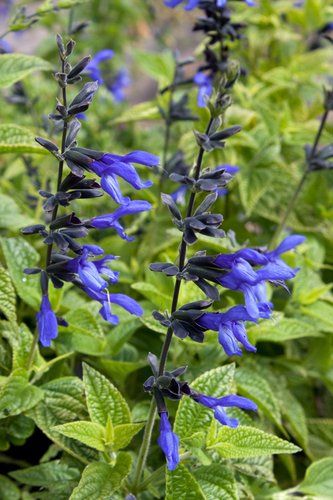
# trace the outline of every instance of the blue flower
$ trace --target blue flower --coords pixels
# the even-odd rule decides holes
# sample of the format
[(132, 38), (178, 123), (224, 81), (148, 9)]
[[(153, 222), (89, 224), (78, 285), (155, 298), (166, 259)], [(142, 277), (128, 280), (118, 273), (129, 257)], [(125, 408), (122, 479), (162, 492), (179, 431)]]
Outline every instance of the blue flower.
[(114, 51), (110, 49), (105, 49), (96, 53), (87, 66), (86, 65), (85, 71), (92, 80), (97, 81), (100, 85), (104, 83), (101, 70), (100, 68), (100, 64), (105, 61), (112, 59), (114, 55)]
[(132, 163), (132, 162), (148, 166), (157, 166), (160, 158), (144, 151), (135, 151), (127, 155), (122, 156), (109, 153), (105, 153), (98, 159), (93, 160), (89, 166), (92, 171), (101, 177), (101, 187), (106, 192), (119, 204), (128, 204), (131, 198), (123, 196), (118, 182), (117, 177), (120, 177), (136, 189), (138, 190), (150, 187), (153, 183), (150, 181), (142, 181)]
[(131, 84), (131, 80), (128, 72), (126, 68), (121, 68), (115, 76), (110, 83), (107, 84), (107, 87), (112, 94), (116, 102), (120, 102), (124, 101), (125, 97), (124, 90)]
[(235, 407), (247, 410), (257, 411), (257, 405), (249, 399), (247, 398), (236, 395), (230, 395), (219, 398), (212, 397), (202, 394), (198, 394), (194, 393), (191, 396), (195, 401), (205, 406), (214, 410), (214, 416), (222, 425), (226, 425), (233, 428), (237, 427), (239, 422), (236, 418), (232, 418), (228, 416), (224, 408), (231, 407)]
[(102, 306), (99, 312), (104, 319), (112, 324), (119, 324), (119, 319), (117, 315), (112, 314), (111, 305), (113, 303), (118, 305), (132, 314), (137, 316), (141, 316), (143, 314), (143, 310), (139, 304), (135, 300), (128, 296), (124, 294), (114, 293), (116, 294), (101, 292), (97, 292), (94, 290), (87, 287), (82, 288), (88, 296), (94, 300), (98, 301)]
[(13, 52), (12, 46), (6, 40), (2, 39), (0, 41), (0, 54), (2, 53), (4, 54)]
[[(66, 263), (66, 269), (73, 273), (78, 274), (83, 286), (93, 290), (99, 292), (107, 287), (109, 282), (113, 283), (117, 283), (119, 273), (113, 271), (106, 266), (106, 262), (116, 259), (113, 255), (108, 255), (98, 261), (89, 261), (88, 259), (91, 255), (96, 256), (104, 253), (103, 249), (95, 245), (84, 245), (80, 256), (71, 260)], [(108, 281), (104, 280), (101, 275), (104, 275), (108, 277)]]
[(128, 241), (132, 241), (134, 238), (129, 236), (124, 232), (124, 228), (119, 222), (119, 218), (128, 215), (132, 215), (141, 212), (149, 210), (153, 207), (151, 205), (149, 202), (142, 200), (136, 200), (130, 201), (126, 205), (122, 205), (115, 210), (115, 212), (103, 215), (97, 216), (93, 218), (89, 221), (90, 226), (99, 229), (103, 229), (112, 228), (116, 230), (120, 237)]
[[(216, 3), (218, 7), (222, 8), (226, 6), (227, 4), (227, 0), (216, 0)], [(255, 6), (256, 4), (256, 2), (252, 0), (244, 0), (247, 5), (250, 6)]]
[(39, 339), (41, 343), (44, 347), (48, 347), (51, 345), (51, 341), (57, 337), (58, 333), (58, 327), (57, 318), (51, 307), (48, 295), (43, 295), (42, 298), (40, 309), (36, 316), (37, 320), (37, 326), (39, 334)]
[(208, 75), (203, 72), (199, 71), (194, 77), (194, 82), (198, 87), (198, 93), (197, 102), (199, 107), (205, 107), (208, 99), (212, 95), (213, 89), (213, 80), (212, 76)]
[[(245, 321), (256, 322), (249, 314), (244, 305), (238, 305), (231, 308), (224, 313), (203, 313), (197, 322), (201, 327), (219, 332), (219, 342), (228, 356), (236, 355), (241, 356), (243, 351), (239, 347), (238, 343), (242, 344), (247, 351), (252, 352), (256, 352), (256, 348), (249, 341), (246, 334)], [(270, 317), (272, 304), (266, 302), (258, 304), (259, 313), (259, 317), (266, 319)]]
[(160, 415), (160, 433), (158, 439), (158, 443), (160, 447), (165, 455), (167, 461), (167, 465), (169, 470), (174, 470), (177, 466), (180, 460), (179, 457), (179, 438), (173, 431), (166, 412), (162, 412)]
[[(187, 3), (184, 8), (186, 10), (191, 10), (197, 7), (199, 3), (200, 0), (187, 0)], [(177, 6), (183, 2), (185, 0), (165, 0), (164, 3), (167, 7), (173, 8)]]

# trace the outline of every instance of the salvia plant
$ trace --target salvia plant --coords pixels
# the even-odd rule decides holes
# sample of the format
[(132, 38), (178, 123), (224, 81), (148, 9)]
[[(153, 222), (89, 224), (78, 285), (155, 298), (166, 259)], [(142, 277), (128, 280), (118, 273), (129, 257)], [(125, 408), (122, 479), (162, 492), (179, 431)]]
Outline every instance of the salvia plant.
[[(333, 6), (323, 0), (295, 2), (260, 0), (178, 0), (110, 2), (89, 0), (48, 0), (24, 5), (9, 0), (1, 5), (0, 80), (3, 119), (0, 125), (0, 458), (0, 500), (42, 500), (51, 494), (70, 500), (231, 499), (331, 498), (333, 466), (332, 389), (333, 330), (332, 265), (332, 127), (333, 93), (331, 77)], [(24, 54), (36, 38), (38, 56)]]

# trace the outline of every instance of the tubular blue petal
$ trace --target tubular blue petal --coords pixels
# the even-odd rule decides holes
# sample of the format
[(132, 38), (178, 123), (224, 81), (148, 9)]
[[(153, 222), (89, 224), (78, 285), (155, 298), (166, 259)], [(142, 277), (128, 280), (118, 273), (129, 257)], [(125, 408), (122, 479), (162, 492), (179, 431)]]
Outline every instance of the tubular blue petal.
[(127, 182), (137, 189), (141, 189), (150, 187), (153, 183), (150, 181), (142, 181), (135, 169), (130, 163), (118, 162), (114, 162), (110, 168), (113, 174), (115, 174), (123, 178)]
[(217, 407), (214, 412), (214, 416), (222, 425), (226, 425), (232, 428), (236, 428), (238, 425), (238, 420), (234, 418), (228, 417), (227, 413), (223, 409), (222, 407)]
[(179, 439), (177, 435), (172, 431), (171, 425), (168, 419), (167, 413), (164, 412), (160, 414), (160, 433), (158, 439), (158, 443), (160, 447), (164, 453), (167, 461), (167, 465), (169, 470), (174, 470), (177, 466), (179, 462)]
[(144, 313), (142, 308), (135, 300), (128, 296), (124, 294), (114, 293), (116, 294), (110, 294), (110, 302), (116, 304), (120, 306), (132, 314), (137, 315), (135, 316), (140, 316)]
[(125, 204), (125, 205), (129, 203), (130, 199), (129, 197), (124, 197), (121, 192), (119, 184), (117, 180), (114, 176), (111, 169), (107, 169), (103, 174), (101, 178), (101, 188), (113, 198), (116, 203), (121, 204)]
[(234, 336), (231, 325), (231, 323), (225, 323), (220, 325), (219, 330), (219, 334), (218, 336), (219, 342), (222, 346), (225, 352), (229, 356), (236, 355), (241, 356), (242, 352), (238, 345), (237, 341)]
[(257, 351), (256, 347), (251, 344), (248, 339), (246, 334), (246, 330), (244, 324), (240, 322), (232, 323), (232, 327), (233, 333), (238, 342), (240, 342), (248, 352), (255, 352)]
[(236, 407), (241, 409), (248, 410), (257, 411), (258, 408), (256, 404), (248, 398), (232, 394), (233, 395), (230, 395), (224, 396), (219, 399), (219, 405), (223, 406), (224, 407)]
[(306, 238), (304, 236), (300, 235), (292, 235), (287, 237), (278, 245), (278, 247), (274, 250), (273, 250), (272, 254), (279, 255), (288, 251), (303, 243), (304, 242)]
[(51, 341), (57, 337), (58, 333), (58, 325), (56, 316), (51, 307), (50, 301), (47, 295), (43, 295), (39, 312), (36, 314), (38, 331), (39, 333), (39, 339), (41, 343), (44, 347), (48, 347), (51, 345)]

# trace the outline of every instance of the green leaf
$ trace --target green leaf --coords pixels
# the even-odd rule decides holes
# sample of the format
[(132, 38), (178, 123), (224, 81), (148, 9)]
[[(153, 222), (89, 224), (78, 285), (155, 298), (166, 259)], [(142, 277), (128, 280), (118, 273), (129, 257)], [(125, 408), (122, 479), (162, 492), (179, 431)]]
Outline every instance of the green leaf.
[(88, 365), (84, 363), (83, 366), (83, 380), (89, 414), (92, 422), (98, 423), (104, 427), (106, 426), (108, 416), (110, 416), (113, 425), (117, 425), (127, 423), (131, 420), (129, 408), (125, 400), (116, 388), (108, 379)]
[(317, 461), (310, 465), (306, 472), (303, 482), (299, 485), (297, 489), (305, 494), (317, 496), (323, 498), (332, 498), (333, 484), (333, 457), (328, 457), (321, 460)]
[(4, 418), (10, 416), (17, 415), (26, 411), (34, 407), (43, 397), (43, 392), (40, 388), (30, 385), (26, 376), (22, 370), (15, 370), (0, 387), (0, 418)]
[(41, 298), (40, 297), (39, 279), (34, 276), (28, 276), (24, 274), (23, 269), (30, 267), (36, 267), (39, 260), (39, 255), (36, 251), (27, 241), (20, 237), (16, 238), (1, 238), (1, 244), (10, 276), (13, 282), (18, 294), (23, 301), (38, 311)]
[(302, 307), (301, 310), (303, 314), (315, 320), (315, 327), (320, 330), (324, 332), (328, 332), (333, 333), (333, 304), (321, 300), (316, 302), (305, 307)]
[(156, 53), (138, 52), (135, 54), (135, 58), (141, 70), (145, 72), (154, 79), (159, 82), (160, 86), (165, 86), (171, 83), (174, 75), (175, 67), (175, 61), (171, 51), (165, 51), (161, 53)]
[(243, 395), (252, 399), (269, 419), (280, 428), (282, 427), (281, 420), (281, 415), (277, 398), (276, 398), (270, 385), (264, 378), (252, 369), (244, 367), (240, 367), (235, 374), (235, 378), (239, 392)]
[(226, 458), (236, 458), (253, 457), (267, 455), (286, 453), (294, 453), (302, 450), (300, 448), (291, 443), (253, 427), (242, 426), (235, 428), (230, 428), (226, 426), (218, 427), (217, 436), (216, 434), (215, 443), (210, 445), (209, 448), (218, 451), (221, 457)]
[(151, 283), (143, 282), (137, 282), (132, 285), (133, 289), (138, 291), (145, 297), (149, 299), (157, 307), (162, 310), (168, 307), (170, 301), (170, 297), (167, 293), (163, 293), (158, 287)]
[(144, 427), (145, 423), (138, 423), (136, 424), (128, 424), (116, 425), (114, 428), (114, 440), (112, 444), (112, 449), (116, 450), (124, 448), (128, 445), (136, 434)]
[(76, 480), (80, 477), (80, 473), (78, 469), (61, 462), (60, 460), (55, 460), (50, 462), (27, 468), (10, 472), (9, 475), (19, 482), (25, 484), (38, 487), (50, 487), (50, 485), (59, 482)]
[(19, 488), (15, 485), (15, 483), (5, 476), (4, 475), (0, 475), (0, 498), (3, 500), (20, 500), (21, 496)]
[(161, 119), (161, 115), (157, 106), (154, 102), (148, 102), (143, 102), (130, 107), (124, 111), (121, 115), (112, 120), (111, 124), (128, 123), (146, 120), (156, 120)]
[(248, 335), (251, 342), (256, 343), (260, 341), (264, 341), (281, 343), (290, 340), (306, 337), (317, 337), (321, 335), (316, 328), (308, 322), (293, 318), (286, 318), (280, 315), (275, 315), (272, 321), (265, 321), (256, 326), (252, 327), (248, 329)]
[(124, 383), (128, 375), (133, 372), (141, 368), (147, 364), (145, 361), (120, 361), (114, 360), (102, 359), (99, 363), (105, 372), (107, 374), (111, 377), (120, 385)]
[(183, 464), (179, 464), (175, 470), (171, 471), (167, 470), (166, 477), (166, 500), (203, 500), (206, 498), (198, 483), (194, 477)]
[[(9, 321), (16, 322), (16, 295), (15, 290), (7, 270), (0, 265), (0, 311), (6, 316)], [(1, 205), (1, 195), (0, 197), (0, 207)]]
[(67, 347), (67, 349), (95, 356), (98, 356), (104, 353), (107, 343), (102, 328), (95, 315), (86, 307), (81, 307), (71, 311), (64, 315), (64, 319), (68, 322), (68, 327), (61, 328), (56, 342)]
[(88, 463), (96, 458), (96, 453), (90, 448), (61, 434), (52, 428), (56, 426), (79, 419), (84, 420), (88, 417), (84, 397), (84, 389), (82, 381), (76, 377), (63, 377), (44, 384), (42, 388), (44, 391), (44, 397), (34, 409), (29, 412), (29, 416), (34, 419), (37, 426), (55, 443), (60, 447), (84, 463)]
[[(42, 154), (42, 155), (47, 154), (46, 150), (36, 143), (35, 138), (35, 134), (28, 129), (24, 127), (10, 123), (6, 124), (0, 124), (0, 154), (14, 153), (17, 154), (29, 153)], [(17, 220), (17, 227), (30, 224), (32, 220), (22, 215), (18, 215), (21, 219)], [(14, 216), (7, 214), (7, 224), (12, 220), (15, 222)], [(8, 199), (12, 201), (12, 205), (17, 213), (18, 210), (16, 203), (10, 198)], [(3, 227), (10, 227), (9, 225), (7, 226), (0, 226)], [(0, 61), (0, 67), (1, 65), (1, 59)], [(3, 224), (2, 220), (0, 224)]]
[(105, 431), (104, 427), (96, 423), (88, 421), (79, 421), (75, 422), (71, 422), (64, 424), (56, 426), (52, 429), (70, 438), (75, 439), (90, 447), (91, 447), (99, 451), (105, 451)]
[(73, 491), (70, 497), (70, 500), (109, 500), (111, 495), (120, 488), (124, 480), (129, 473), (131, 465), (131, 456), (121, 451), (118, 455), (116, 463), (114, 467), (106, 463), (98, 462), (94, 462), (88, 465), (83, 472), (81, 479), (78, 485)]
[(208, 500), (214, 500), (218, 499), (225, 500), (237, 500), (238, 498), (237, 489), (235, 479), (232, 473), (225, 465), (217, 464), (210, 464), (212, 465), (199, 467), (193, 471), (193, 474), (204, 494), (204, 498)]
[(48, 62), (38, 57), (34, 56), (15, 53), (17, 54), (5, 54), (0, 57), (0, 88), (8, 87), (21, 80), (33, 72), (38, 71), (52, 71), (52, 66)]
[[(208, 429), (214, 413), (209, 409), (193, 401), (192, 399), (183, 397), (180, 403), (176, 414), (174, 426), (175, 431), (179, 436), (181, 440), (186, 440), (190, 445), (192, 436), (199, 433), (199, 440), (201, 435), (204, 435)], [(195, 390), (206, 393), (213, 397), (219, 397), (231, 392), (231, 388), (233, 380), (235, 367), (234, 364), (231, 364), (208, 371), (191, 383), (191, 387)]]
[[(2, 336), (7, 339), (12, 349), (12, 369), (14, 370), (18, 368), (26, 368), (30, 356), (30, 352), (33, 341), (33, 335), (25, 324), (18, 325), (4, 321), (1, 326), (2, 328)], [(34, 366), (39, 368), (45, 364), (43, 359), (36, 349), (34, 361)]]

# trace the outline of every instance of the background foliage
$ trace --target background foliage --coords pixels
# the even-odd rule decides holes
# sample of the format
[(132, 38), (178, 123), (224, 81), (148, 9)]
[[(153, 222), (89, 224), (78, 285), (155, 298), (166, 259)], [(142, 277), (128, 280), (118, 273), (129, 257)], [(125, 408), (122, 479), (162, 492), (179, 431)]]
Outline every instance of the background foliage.
[[(109, 231), (99, 241), (108, 252), (122, 256), (116, 264), (122, 275), (115, 291), (132, 294), (146, 311), (140, 319), (119, 310), (120, 324), (112, 328), (97, 315), (98, 308), (69, 285), (51, 293), (53, 309), (68, 322), (50, 348), (42, 349), (31, 363), (29, 359), (40, 295), (37, 277), (23, 275), (23, 268), (36, 266), (44, 250), (36, 239), (24, 240), (19, 231), (22, 226), (40, 222), (44, 214), (35, 189), (46, 188), (55, 180), (54, 164), (33, 139), (45, 133), (46, 115), (58, 92), (50, 74), (57, 66), (55, 34), (71, 31), (77, 22), (90, 21), (87, 27), (75, 34), (78, 54), (94, 53), (108, 47), (116, 51), (112, 69), (128, 66), (133, 80), (125, 103), (117, 104), (102, 86), (83, 126), (81, 146), (121, 153), (140, 148), (160, 155), (163, 144), (164, 126), (159, 109), (167, 107), (167, 96), (155, 92), (172, 82), (174, 67), (172, 49), (179, 47), (183, 54), (200, 53), (199, 37), (191, 33), (191, 18), (181, 10), (170, 11), (154, 2), (139, 1), (49, 0), (27, 4), (28, 12), (35, 13), (37, 21), (25, 32), (8, 36), (16, 53), (0, 55), (1, 121), (0, 130), (0, 230), (1, 234), (0, 301), (0, 458), (4, 472), (0, 477), (0, 499), (45, 499), (51, 492), (60, 499), (123, 498), (130, 492), (130, 478), (149, 404), (141, 385), (150, 373), (146, 361), (147, 351), (159, 352), (164, 330), (151, 316), (152, 309), (169, 309), (173, 282), (148, 270), (150, 261), (175, 261), (179, 238), (159, 200), (158, 174), (150, 172), (154, 187), (136, 195), (153, 202), (154, 210), (137, 218), (128, 231), (137, 237), (129, 246)], [(237, 430), (218, 426), (207, 409), (196, 406), (190, 399), (171, 406), (184, 460), (175, 472), (165, 472), (163, 456), (157, 446), (153, 445), (139, 498), (196, 499), (289, 498), (296, 491), (308, 498), (332, 498), (333, 482), (333, 345), (333, 297), (331, 291), (333, 256), (333, 171), (321, 171), (310, 175), (287, 227), (308, 237), (297, 253), (286, 257), (290, 265), (301, 267), (289, 293), (272, 290), (276, 306), (273, 318), (249, 329), (249, 338), (259, 348), (256, 357), (226, 358), (212, 332), (201, 345), (175, 339), (170, 356), (173, 365), (189, 364), (188, 377), (196, 388), (215, 396), (237, 389), (239, 394), (252, 398), (260, 406), (257, 418), (236, 410), (242, 425)], [(235, 3), (236, 17), (247, 23), (246, 38), (236, 43), (232, 54), (247, 70), (233, 90), (234, 103), (227, 115), (228, 125), (240, 124), (243, 129), (222, 152), (213, 151), (205, 166), (229, 163), (241, 167), (228, 195), (217, 202), (225, 218), (224, 230), (234, 229), (237, 241), (257, 246), (268, 244), (304, 169), (304, 145), (313, 142), (322, 110), (322, 87), (331, 75), (332, 47), (316, 34), (333, 16), (333, 3), (323, 0), (306, 0), (302, 8), (296, 8), (290, 0), (261, 0), (253, 10)], [(190, 123), (183, 122), (172, 129), (171, 150), (182, 149), (191, 165), (197, 148)], [(201, 236), (198, 243), (214, 252), (231, 250), (231, 239), (213, 240)], [(194, 127), (202, 131), (207, 120), (207, 110), (197, 108), (194, 89), (190, 95), (190, 107), (198, 119)], [(196, 288), (190, 283), (182, 288), (182, 303), (197, 298)], [(236, 303), (232, 293), (224, 291), (219, 307)], [(333, 125), (330, 119), (321, 140), (325, 144), (331, 140)], [(98, 201), (101, 212), (110, 208), (111, 201), (103, 198)], [(94, 215), (94, 204), (85, 199), (85, 212)], [(37, 41), (33, 52), (25, 42), (27, 36)], [(163, 188), (168, 193), (175, 187), (168, 180)], [(20, 89), (25, 99), (14, 99)], [(18, 20), (11, 29), (23, 29)]]

